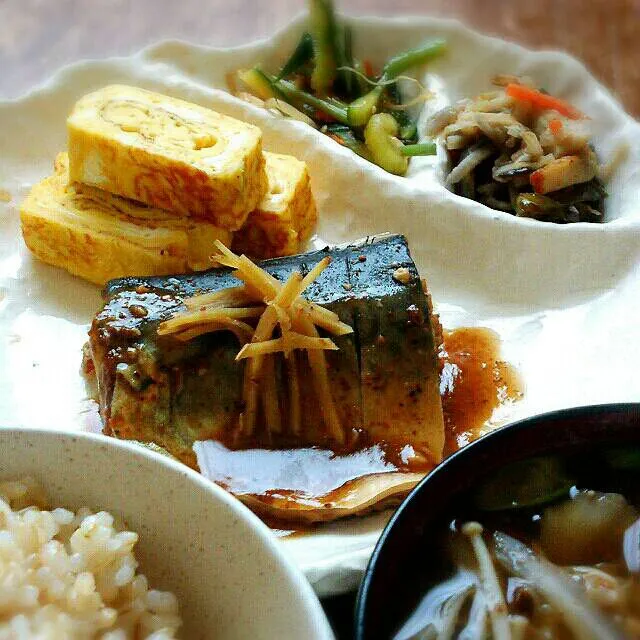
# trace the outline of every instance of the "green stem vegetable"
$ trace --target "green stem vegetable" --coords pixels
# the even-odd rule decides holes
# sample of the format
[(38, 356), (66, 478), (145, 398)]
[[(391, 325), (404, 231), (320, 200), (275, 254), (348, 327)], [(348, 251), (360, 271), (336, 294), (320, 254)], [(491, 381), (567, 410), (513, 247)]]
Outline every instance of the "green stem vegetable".
[[(408, 143), (414, 143), (417, 139), (417, 127), (416, 123), (409, 113), (405, 110), (399, 109), (391, 109), (390, 112), (398, 122), (399, 126), (399, 138)], [(398, 87), (396, 83), (387, 87), (388, 94), (395, 105), (400, 105), (402, 101)]]
[(400, 126), (399, 135), (400, 139), (411, 142), (417, 140), (417, 127), (416, 123), (411, 120), (406, 121), (403, 119), (398, 117), (398, 114), (403, 112), (395, 112), (392, 114), (398, 121)]
[(338, 38), (337, 41), (337, 53), (338, 81), (345, 96), (351, 99), (359, 95), (358, 85), (354, 76), (349, 69), (354, 68), (354, 63), (352, 47), (353, 38), (352, 29), (347, 25), (342, 24), (337, 31)]
[(331, 88), (336, 76), (337, 62), (336, 50), (337, 30), (332, 0), (310, 0), (309, 8), (310, 14), (310, 31), (313, 42), (315, 65), (311, 78), (311, 86), (315, 92), (322, 96), (326, 95)]
[(409, 156), (428, 155), (434, 155), (437, 150), (434, 142), (409, 145), (404, 145), (397, 137), (399, 130), (398, 123), (392, 115), (387, 113), (377, 113), (372, 116), (367, 124), (364, 134), (366, 145), (370, 152), (374, 162), (387, 171), (397, 175), (404, 175), (407, 169)]
[(331, 124), (326, 126), (325, 132), (341, 144), (370, 162), (374, 162), (372, 155), (365, 143), (356, 138), (349, 126), (341, 124)]
[(355, 90), (359, 97), (369, 91), (370, 86), (365, 80), (363, 76), (367, 77), (366, 76), (366, 71), (362, 62), (358, 59), (354, 59), (352, 65), (353, 69), (355, 69), (357, 73), (353, 74), (355, 81)]
[[(394, 56), (385, 65), (380, 81), (382, 83), (394, 79), (409, 69), (422, 64), (440, 55), (445, 51), (446, 45), (443, 40), (436, 40)], [(364, 126), (375, 111), (383, 92), (383, 86), (379, 85), (373, 89), (369, 93), (354, 101), (348, 106), (349, 125), (354, 126)]]
[(415, 156), (424, 156), (435, 155), (437, 151), (437, 145), (433, 142), (428, 142), (426, 143), (403, 145), (400, 149), (401, 154), (408, 157)]
[(375, 111), (383, 92), (383, 86), (377, 86), (368, 93), (355, 100), (348, 105), (347, 111), (348, 121), (350, 125), (356, 127), (365, 126)]
[[(410, 114), (392, 105), (400, 105), (400, 97), (394, 81), (397, 77), (410, 68), (424, 63), (443, 52), (446, 44), (442, 41), (434, 41), (404, 52), (387, 61), (376, 86), (369, 90), (367, 82), (352, 71), (362, 67), (352, 54), (352, 33), (349, 26), (337, 23), (332, 0), (309, 0), (309, 32), (303, 33), (295, 49), (276, 76), (266, 73), (257, 67), (237, 74), (255, 95), (266, 101), (273, 98), (287, 102), (318, 123), (330, 123), (325, 130), (343, 145), (392, 173), (402, 175), (406, 173), (409, 157), (435, 154), (435, 143), (415, 144), (417, 136), (416, 124)], [(313, 70), (309, 79), (311, 89), (307, 91), (285, 78), (304, 68), (305, 77), (312, 64)], [(388, 94), (391, 98), (391, 107), (376, 115), (382, 97)], [(335, 97), (335, 93), (351, 103), (346, 103)], [(364, 132), (364, 143), (361, 137)]]
[(286, 62), (282, 68), (276, 79), (280, 80), (295, 72), (307, 63), (313, 59), (313, 54), (314, 50), (312, 37), (309, 33), (305, 32), (302, 36), (296, 48), (290, 57)]
[(267, 100), (270, 98), (277, 98), (284, 99), (284, 95), (279, 91), (272, 80), (258, 67), (247, 70), (242, 70), (237, 73), (238, 77), (251, 91), (256, 96), (263, 100)]
[(408, 159), (401, 152), (402, 142), (396, 137), (399, 129), (397, 121), (388, 113), (379, 113), (371, 116), (364, 131), (365, 142), (372, 155), (374, 162), (382, 168), (395, 175), (405, 175), (408, 165)]
[(279, 93), (287, 101), (296, 106), (300, 106), (307, 105), (331, 117), (342, 124), (348, 124), (346, 105), (335, 99), (322, 99), (298, 88), (291, 82), (284, 80), (278, 80), (274, 77), (267, 74), (263, 74), (271, 84), (272, 88)]
[(446, 48), (446, 44), (444, 40), (436, 40), (424, 44), (416, 48), (405, 51), (391, 58), (385, 65), (383, 72), (383, 78), (386, 80), (395, 78), (412, 68), (423, 64), (444, 53)]

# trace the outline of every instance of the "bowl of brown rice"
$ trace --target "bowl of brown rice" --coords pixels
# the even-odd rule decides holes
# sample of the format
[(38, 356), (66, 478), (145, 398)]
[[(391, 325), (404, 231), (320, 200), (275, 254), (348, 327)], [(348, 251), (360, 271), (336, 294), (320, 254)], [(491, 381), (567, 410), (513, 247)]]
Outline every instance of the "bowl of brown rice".
[(178, 462), (133, 443), (93, 435), (44, 430), (4, 428), (0, 430), (0, 638), (136, 640), (263, 638), (332, 639), (331, 629), (314, 592), (265, 525), (235, 498)]

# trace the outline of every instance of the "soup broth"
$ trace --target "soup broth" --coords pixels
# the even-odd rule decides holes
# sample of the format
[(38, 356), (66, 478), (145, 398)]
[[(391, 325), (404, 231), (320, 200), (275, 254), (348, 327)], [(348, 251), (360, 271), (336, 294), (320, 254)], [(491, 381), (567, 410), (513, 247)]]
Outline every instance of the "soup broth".
[(506, 467), (484, 480), (455, 504), (429, 543), (441, 559), (440, 581), (425, 584), (421, 600), (395, 636), (396, 640), (422, 640), (444, 638), (479, 639), (582, 639), (640, 638), (640, 448), (628, 447), (593, 451), (570, 457), (550, 456), (531, 458)]

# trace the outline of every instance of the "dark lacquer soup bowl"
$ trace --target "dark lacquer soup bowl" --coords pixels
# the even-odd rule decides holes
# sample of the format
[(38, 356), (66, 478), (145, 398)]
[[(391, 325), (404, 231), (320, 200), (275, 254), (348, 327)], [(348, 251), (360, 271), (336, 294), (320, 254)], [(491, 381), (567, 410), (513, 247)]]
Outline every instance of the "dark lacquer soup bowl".
[(558, 411), (526, 419), (490, 433), (448, 458), (423, 480), (396, 511), (375, 548), (358, 595), (355, 617), (356, 640), (509, 637), (594, 638), (639, 637), (640, 631), (640, 403), (591, 406)]

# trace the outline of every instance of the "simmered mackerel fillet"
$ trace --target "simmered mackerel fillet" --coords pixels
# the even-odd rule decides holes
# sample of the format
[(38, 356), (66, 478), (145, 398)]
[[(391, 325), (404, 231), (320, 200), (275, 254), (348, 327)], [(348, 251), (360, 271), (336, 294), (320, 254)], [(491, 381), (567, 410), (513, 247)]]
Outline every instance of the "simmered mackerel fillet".
[[(329, 436), (307, 374), (300, 375), (304, 423), (300, 432), (293, 434), (284, 427), (279, 435), (268, 432), (272, 442), (233, 442), (233, 447), (318, 445), (341, 451), (378, 441), (397, 446), (410, 445), (415, 453), (430, 462), (441, 460), (444, 435), (435, 340), (425, 292), (403, 236), (385, 234), (346, 246), (266, 261), (259, 265), (283, 283), (295, 269), (305, 274), (328, 254), (333, 261), (304, 294), (307, 299), (333, 311), (354, 330), (352, 334), (331, 337), (340, 349), (325, 352), (333, 395), (347, 444), (337, 445)], [(185, 342), (158, 334), (158, 325), (184, 308), (182, 298), (241, 285), (228, 268), (167, 278), (127, 278), (111, 282), (105, 291), (106, 305), (95, 318), (90, 333), (90, 345), (98, 382), (100, 407), (107, 434), (156, 443), (193, 466), (192, 446), (196, 440), (214, 439), (229, 443), (242, 411), (243, 365), (234, 359), (239, 351), (238, 340), (229, 332), (209, 333)], [(282, 379), (281, 362), (274, 374), (277, 381)]]
[(67, 121), (69, 141), (70, 181), (94, 186), (106, 191), (187, 216), (202, 217), (225, 229), (235, 231), (243, 225), (249, 213), (256, 208), (266, 190), (266, 178), (260, 130), (256, 127), (191, 103), (134, 87), (112, 85), (87, 95), (77, 102)]
[(203, 270), (211, 267), (211, 248), (217, 239), (228, 244), (233, 234), (206, 221), (188, 218), (166, 211), (152, 208), (89, 186), (68, 183), (68, 159), (66, 153), (59, 153), (56, 159), (53, 174), (34, 186), (21, 206), (21, 224), (24, 241), (32, 253), (44, 262), (61, 268), (101, 286), (112, 279), (130, 274), (161, 275), (189, 271)]

